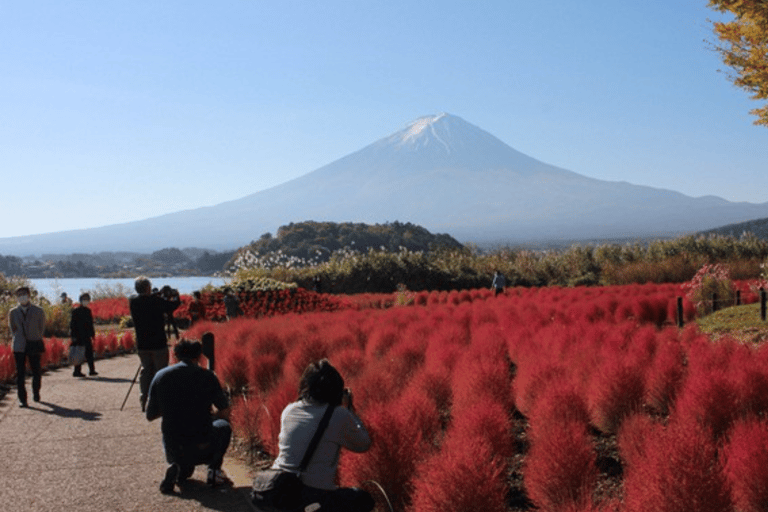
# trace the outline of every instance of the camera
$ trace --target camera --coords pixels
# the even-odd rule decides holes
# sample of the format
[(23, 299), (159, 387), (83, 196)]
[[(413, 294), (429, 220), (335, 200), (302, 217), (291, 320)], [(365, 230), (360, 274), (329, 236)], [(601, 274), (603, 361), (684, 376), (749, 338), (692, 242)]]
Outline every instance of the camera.
[(167, 300), (177, 300), (180, 296), (178, 289), (174, 289), (168, 285), (164, 285), (157, 294), (163, 298)]

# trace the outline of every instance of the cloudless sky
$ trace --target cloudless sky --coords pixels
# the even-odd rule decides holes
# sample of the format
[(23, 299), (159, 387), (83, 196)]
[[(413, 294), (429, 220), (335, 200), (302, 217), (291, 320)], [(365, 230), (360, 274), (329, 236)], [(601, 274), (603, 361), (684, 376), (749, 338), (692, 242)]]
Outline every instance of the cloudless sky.
[(242, 0), (22, 1), (0, 0), (0, 167), (4, 183), (0, 197), (0, 237), (52, 232), (125, 222), (236, 199), (299, 177), (405, 127), (417, 117), (445, 112), (460, 116), (529, 156), (587, 176), (675, 190), (691, 196), (716, 195), (732, 201), (768, 202), (768, 129), (755, 126), (748, 111), (760, 105), (730, 83), (712, 46), (711, 20), (722, 19), (701, 0), (542, 0), (530, 1), (396, 0), (378, 1)]

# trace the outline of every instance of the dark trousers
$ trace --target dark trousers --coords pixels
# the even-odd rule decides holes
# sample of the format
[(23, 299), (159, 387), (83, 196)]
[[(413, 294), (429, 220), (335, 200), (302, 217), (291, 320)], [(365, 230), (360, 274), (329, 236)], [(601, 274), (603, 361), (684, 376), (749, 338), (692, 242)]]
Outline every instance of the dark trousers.
[(230, 425), (226, 420), (218, 419), (213, 422), (213, 428), (208, 442), (203, 443), (199, 445), (183, 445), (173, 444), (164, 439), (164, 447), (167, 460), (169, 464), (177, 463), (184, 469), (192, 469), (199, 464), (206, 464), (212, 469), (220, 469), (222, 465), (225, 454), (229, 446), (231, 440), (232, 430)]
[(32, 373), (32, 388), (34, 396), (38, 396), (41, 388), (41, 355), (37, 353), (14, 352), (16, 366), (17, 388), (18, 398), (22, 403), (27, 403), (27, 394), (25, 386), (26, 366), (27, 358), (29, 363)]
[(335, 490), (323, 490), (310, 487), (304, 485), (302, 492), (302, 499), (304, 506), (314, 503), (319, 503), (321, 512), (371, 512), (375, 506), (375, 502), (372, 497), (367, 491), (356, 488), (339, 488)]
[[(90, 371), (92, 374), (95, 370), (94, 359), (94, 352), (92, 343), (90, 340), (82, 344), (85, 346), (85, 357)], [(81, 365), (74, 365), (74, 373), (81, 373)]]

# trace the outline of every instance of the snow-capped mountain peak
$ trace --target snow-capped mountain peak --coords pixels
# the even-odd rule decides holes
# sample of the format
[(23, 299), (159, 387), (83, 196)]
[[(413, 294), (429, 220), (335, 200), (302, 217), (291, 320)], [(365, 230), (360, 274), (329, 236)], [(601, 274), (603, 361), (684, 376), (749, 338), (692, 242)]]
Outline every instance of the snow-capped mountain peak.
[[(393, 135), (397, 140), (396, 144), (399, 146), (409, 146), (415, 149), (421, 147), (426, 147), (430, 145), (436, 145), (449, 154), (452, 150), (450, 140), (445, 136), (450, 136), (450, 125), (453, 117), (445, 113), (421, 117), (412, 122), (403, 130)], [(454, 118), (458, 121), (461, 122), (459, 118)]]

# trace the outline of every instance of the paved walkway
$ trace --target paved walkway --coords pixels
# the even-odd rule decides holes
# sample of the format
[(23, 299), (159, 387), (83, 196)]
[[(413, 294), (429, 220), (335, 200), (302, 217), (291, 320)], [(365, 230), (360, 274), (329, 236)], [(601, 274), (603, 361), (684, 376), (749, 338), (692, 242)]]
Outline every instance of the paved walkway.
[(53, 511), (93, 512), (118, 511), (213, 511), (254, 512), (247, 498), (251, 480), (246, 467), (231, 458), (225, 460), (224, 469), (235, 482), (234, 488), (210, 489), (205, 485), (206, 467), (200, 466), (182, 491), (174, 495), (163, 495), (157, 489), (167, 467), (161, 445), (160, 420), (149, 423), (140, 411), (137, 384), (133, 389), (124, 410), (119, 410), (138, 367), (137, 355), (126, 355), (96, 362), (97, 377), (73, 378), (71, 366), (44, 372), (40, 403), (31, 401), (31, 381), (27, 378), (27, 389), (30, 396), (29, 408), (18, 408), (15, 386), (0, 403), (0, 504), (1, 510), (22, 512)]

